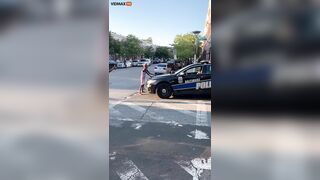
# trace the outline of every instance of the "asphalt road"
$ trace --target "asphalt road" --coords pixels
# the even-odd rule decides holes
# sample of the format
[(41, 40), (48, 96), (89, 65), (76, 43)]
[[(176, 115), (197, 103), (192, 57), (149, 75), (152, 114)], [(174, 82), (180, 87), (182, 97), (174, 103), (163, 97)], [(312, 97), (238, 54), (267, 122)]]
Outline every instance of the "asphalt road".
[[(211, 127), (211, 119), (210, 115), (211, 103), (210, 99), (189, 98), (171, 99), (163, 100), (152, 94), (137, 95), (141, 67), (130, 67), (132, 68), (118, 69), (110, 73), (109, 78), (109, 109), (110, 151), (109, 149), (110, 180), (156, 179), (167, 180), (183, 180), (210, 179), (211, 169)], [(152, 72), (153, 66), (148, 69)]]

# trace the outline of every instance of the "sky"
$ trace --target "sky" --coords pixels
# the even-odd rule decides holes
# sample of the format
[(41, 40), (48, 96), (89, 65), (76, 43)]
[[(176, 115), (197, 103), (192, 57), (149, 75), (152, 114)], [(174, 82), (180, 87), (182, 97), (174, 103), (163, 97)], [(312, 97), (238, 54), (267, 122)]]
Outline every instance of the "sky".
[(183, 34), (198, 30), (203, 31), (205, 24), (208, 6), (208, 0), (131, 0), (133, 6), (112, 6), (110, 2), (125, 2), (125, 0), (109, 0), (109, 30), (125, 36), (131, 33), (141, 39), (145, 39), (149, 37), (153, 38), (153, 44), (164, 46), (168, 46), (173, 43), (175, 36), (179, 34)]

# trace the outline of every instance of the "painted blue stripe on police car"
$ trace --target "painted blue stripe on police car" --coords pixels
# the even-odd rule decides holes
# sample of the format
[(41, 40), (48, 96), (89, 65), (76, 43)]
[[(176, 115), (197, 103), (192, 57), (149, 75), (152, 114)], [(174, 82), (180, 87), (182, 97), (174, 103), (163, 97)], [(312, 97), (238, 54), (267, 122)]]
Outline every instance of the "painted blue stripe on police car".
[(190, 83), (182, 84), (174, 85), (171, 87), (175, 90), (182, 89), (191, 88), (195, 88), (196, 86), (196, 82), (192, 82), (194, 83)]

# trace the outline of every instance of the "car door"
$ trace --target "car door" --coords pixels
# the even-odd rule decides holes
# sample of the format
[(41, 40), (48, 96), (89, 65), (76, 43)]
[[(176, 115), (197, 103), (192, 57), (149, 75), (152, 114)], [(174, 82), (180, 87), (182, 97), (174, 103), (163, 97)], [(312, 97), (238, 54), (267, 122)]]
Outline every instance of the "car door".
[(178, 84), (173, 87), (173, 89), (177, 92), (175, 93), (184, 94), (195, 94), (199, 93), (197, 89), (196, 88), (196, 84), (201, 81), (201, 77), (202, 65), (197, 65), (199, 66), (193, 66), (180, 73), (178, 76)]
[(211, 64), (204, 64), (201, 73), (199, 76), (200, 80), (201, 81), (196, 84), (196, 90), (200, 91), (198, 92), (202, 94), (204, 93), (205, 94), (210, 94), (211, 92)]

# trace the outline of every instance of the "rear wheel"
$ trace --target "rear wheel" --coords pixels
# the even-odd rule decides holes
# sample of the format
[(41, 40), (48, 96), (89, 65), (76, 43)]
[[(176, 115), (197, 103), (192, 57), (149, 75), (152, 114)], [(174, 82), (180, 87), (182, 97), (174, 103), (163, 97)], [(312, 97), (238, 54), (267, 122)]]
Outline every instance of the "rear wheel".
[(173, 91), (172, 90), (169, 84), (160, 84), (157, 88), (157, 94), (160, 98), (165, 99), (166, 99), (172, 96)]

